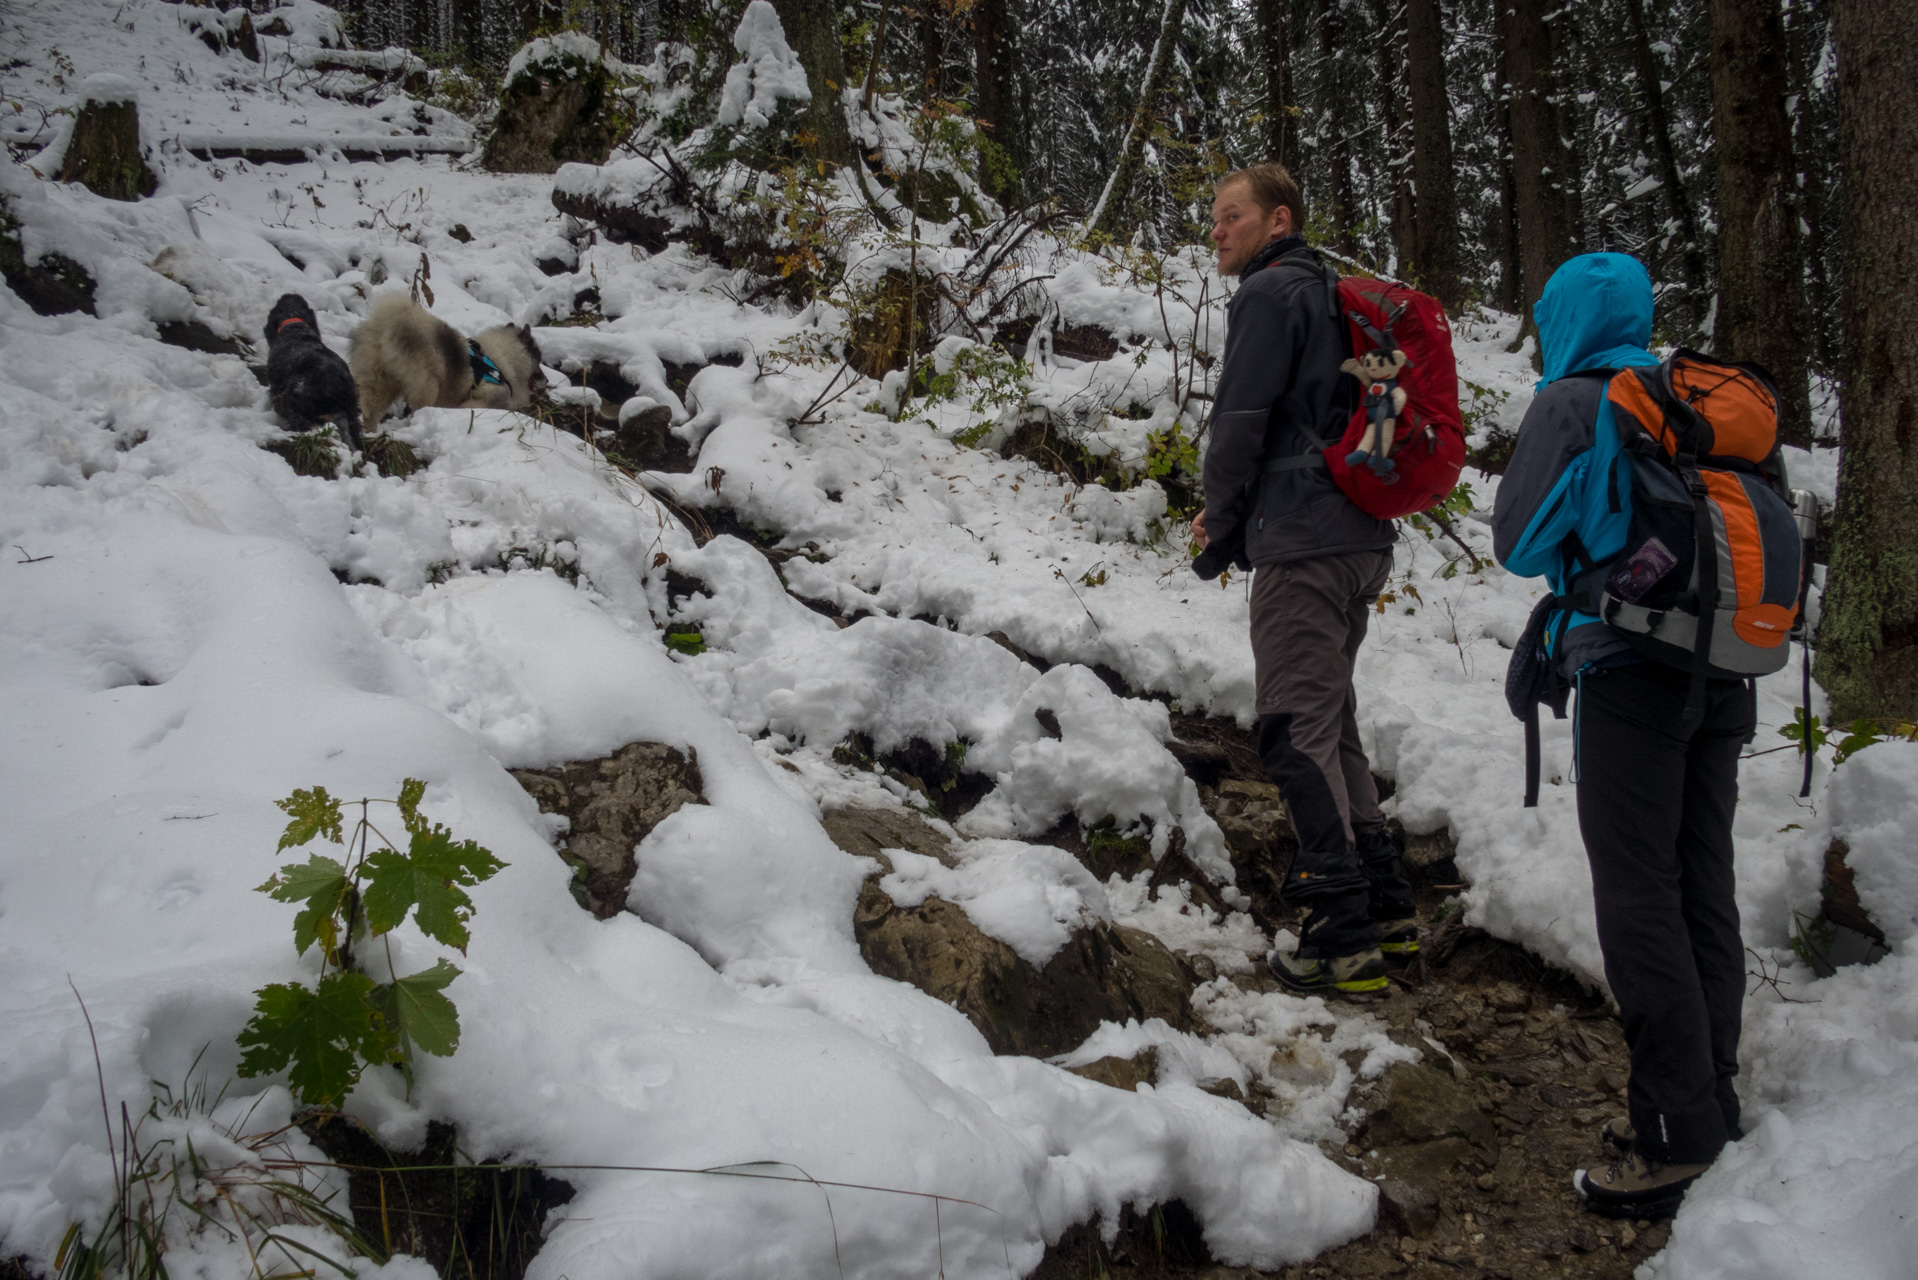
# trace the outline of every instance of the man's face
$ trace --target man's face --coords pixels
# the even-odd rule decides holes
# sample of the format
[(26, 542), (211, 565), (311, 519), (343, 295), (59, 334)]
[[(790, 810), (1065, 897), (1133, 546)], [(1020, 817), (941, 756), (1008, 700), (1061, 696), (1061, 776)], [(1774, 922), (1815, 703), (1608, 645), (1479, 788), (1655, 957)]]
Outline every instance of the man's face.
[(1266, 213), (1252, 198), (1250, 183), (1242, 180), (1228, 183), (1217, 190), (1213, 206), (1213, 228), (1211, 233), (1216, 245), (1218, 269), (1222, 276), (1237, 275), (1258, 251), (1273, 240), (1292, 232), (1290, 211), (1282, 206)]

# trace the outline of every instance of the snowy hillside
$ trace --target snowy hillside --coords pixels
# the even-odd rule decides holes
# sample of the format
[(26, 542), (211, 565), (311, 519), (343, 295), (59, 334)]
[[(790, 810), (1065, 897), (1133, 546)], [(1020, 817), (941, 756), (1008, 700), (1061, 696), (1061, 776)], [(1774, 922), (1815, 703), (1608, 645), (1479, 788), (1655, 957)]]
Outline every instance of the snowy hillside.
[[(370, 1068), (342, 1108), (402, 1152), (450, 1121), (467, 1156), (541, 1163), (574, 1187), (528, 1272), (532, 1277), (1027, 1275), (1069, 1228), (1180, 1200), (1219, 1263), (1276, 1270), (1373, 1231), (1379, 1188), (1338, 1156), (1365, 1107), (1353, 1086), (1439, 1049), (1365, 1009), (1287, 997), (1254, 980), (1267, 946), (1212, 802), (1174, 752), (1174, 716), (1252, 721), (1245, 581), (1198, 582), (1165, 487), (1140, 472), (1200, 354), (1221, 351), (1224, 285), (1188, 254), (1177, 309), (1104, 259), (1038, 233), (1024, 252), (1045, 312), (1014, 407), (988, 401), (980, 379), (897, 414), (904, 377), (858, 381), (793, 356), (841, 322), (833, 308), (753, 295), (750, 277), (678, 242), (648, 253), (554, 210), (554, 185), (636, 182), (627, 170), (498, 176), (457, 154), (350, 161), (369, 138), (479, 144), (463, 118), (315, 60), (338, 33), (309, 0), (258, 20), (259, 63), (199, 34), (216, 12), (144, 0), (65, 0), (1, 10), (12, 160), (0, 162), (0, 190), (26, 263), (63, 254), (95, 281), (92, 310), (45, 315), (0, 292), (0, 1256), (49, 1276), (72, 1223), (97, 1228), (117, 1192), (103, 1110), (145, 1114), (157, 1088), (224, 1095), (145, 1130), (223, 1152), (216, 1129), (274, 1130), (295, 1112), (284, 1082), (235, 1075), (256, 989), (316, 972), (288, 943), (293, 909), (253, 891), (281, 864), (279, 797), (313, 785), (354, 800), (426, 781), (425, 814), (508, 864), (479, 887), (464, 957), (407, 924), (390, 935), (396, 970), (458, 960), (459, 1051), (421, 1060), (410, 1100), (398, 1071)], [(1741, 773), (1739, 900), (1755, 970), (1741, 1062), (1748, 1131), (1692, 1194), (1650, 1276), (1905, 1275), (1918, 1240), (1917, 745), (1886, 743), (1818, 771), (1811, 800), (1798, 801), (1796, 753), (1757, 754)], [(1365, 744), (1407, 832), (1453, 839), (1466, 921), (1603, 986), (1570, 775), (1572, 722), (1547, 722), (1540, 807), (1520, 808), (1522, 739), (1501, 698), (1506, 658), (1540, 588), (1491, 566), (1487, 520), (1498, 478), (1473, 471), (1462, 546), (1408, 527), (1358, 675)], [(298, 291), (342, 354), (372, 296), (425, 280), (437, 315), (463, 331), (530, 323), (556, 394), (540, 415), (427, 408), (387, 425), (425, 464), (403, 478), (348, 464), (335, 479), (295, 473), (258, 372), (267, 308)], [(1138, 929), (1159, 939), (1191, 976), (1192, 1028), (1111, 1020), (1060, 1061), (998, 1053), (963, 1011), (869, 968), (854, 929), (870, 874), (898, 908), (942, 899), (1036, 970), (1093, 930)], [(566, 830), (511, 773), (600, 759), (638, 741), (696, 752), (698, 794), (641, 840), (624, 910), (583, 911), (556, 845)], [(125, 204), (53, 180), (71, 118), (89, 76), (131, 79), (159, 191)], [(947, 849), (855, 857), (821, 823), (849, 809), (926, 812), (926, 796), (870, 760), (920, 745), (945, 756), (977, 802), (929, 823)], [(1893, 954), (1821, 981), (1789, 949), (1836, 836)], [(1510, 318), (1482, 312), (1456, 334), (1482, 429), (1518, 424), (1533, 378)], [(607, 434), (660, 407), (690, 469), (631, 473), (555, 421), (570, 409)], [(1082, 483), (1008, 447), (1024, 413), (1072, 424), (1114, 483)], [(254, 1275), (257, 1240), (176, 1222), (176, 1274)], [(1061, 847), (1061, 830), (1142, 840), (1146, 869), (1103, 875)], [(1761, 683), (1757, 753), (1776, 747), (1799, 699), (1796, 666)], [(1157, 1045), (1155, 1081), (1124, 1090), (1067, 1069)], [(281, 1139), (323, 1195), (345, 1184), (296, 1128)], [(194, 155), (241, 139), (310, 154), (294, 164)], [(1104, 359), (1070, 359), (1058, 333), (1093, 326), (1119, 339)], [(1795, 455), (1794, 481), (1832, 496), (1835, 456)], [(595, 370), (631, 388), (622, 410), (593, 419)], [(1152, 878), (1174, 852), (1219, 896)], [(958, 262), (970, 249), (934, 224), (924, 254)], [(344, 1261), (341, 1244), (311, 1224), (282, 1231)], [(949, 336), (933, 357), (944, 374), (980, 348)]]

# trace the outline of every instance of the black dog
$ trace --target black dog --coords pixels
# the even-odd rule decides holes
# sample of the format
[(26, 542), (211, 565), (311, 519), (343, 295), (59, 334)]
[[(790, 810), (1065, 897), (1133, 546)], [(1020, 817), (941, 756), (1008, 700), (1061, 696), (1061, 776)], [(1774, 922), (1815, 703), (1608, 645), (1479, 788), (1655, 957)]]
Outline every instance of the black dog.
[(264, 328), (269, 350), (267, 369), (270, 401), (291, 430), (301, 432), (315, 429), (331, 419), (340, 425), (354, 449), (363, 449), (362, 428), (356, 385), (346, 361), (326, 347), (321, 340), (314, 311), (302, 296), (288, 292), (275, 303)]

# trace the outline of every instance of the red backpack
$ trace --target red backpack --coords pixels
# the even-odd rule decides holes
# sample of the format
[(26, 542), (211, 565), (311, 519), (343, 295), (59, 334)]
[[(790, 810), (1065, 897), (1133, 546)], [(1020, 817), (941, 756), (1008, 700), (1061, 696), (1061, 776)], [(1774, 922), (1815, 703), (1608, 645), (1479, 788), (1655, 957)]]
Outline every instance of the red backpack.
[[(1331, 267), (1323, 266), (1336, 316), (1348, 326), (1348, 345), (1356, 362), (1401, 351), (1406, 358), (1395, 379), (1364, 395), (1338, 440), (1329, 442), (1307, 427), (1304, 433), (1317, 449), (1334, 483), (1360, 509), (1380, 519), (1394, 519), (1425, 511), (1443, 500), (1457, 484), (1466, 453), (1450, 327), (1438, 300), (1397, 283), (1360, 276), (1338, 277)], [(1396, 419), (1390, 450), (1361, 455), (1372, 419), (1390, 414)], [(1391, 388), (1404, 392), (1403, 408), (1392, 411)], [(1276, 465), (1287, 469), (1300, 463), (1288, 457)], [(1298, 256), (1289, 256), (1285, 261), (1306, 265)]]
[(1362, 397), (1341, 438), (1324, 449), (1325, 463), (1334, 482), (1357, 507), (1379, 518), (1397, 518), (1421, 512), (1441, 502), (1457, 484), (1466, 453), (1450, 327), (1443, 306), (1429, 296), (1396, 283), (1354, 276), (1337, 280), (1336, 297), (1348, 325), (1351, 348), (1357, 361), (1402, 351), (1406, 359), (1395, 380), (1406, 399), (1397, 414), (1392, 446), (1382, 457), (1375, 452), (1370, 459), (1355, 456), (1367, 434), (1370, 414), (1391, 411), (1382, 389)]

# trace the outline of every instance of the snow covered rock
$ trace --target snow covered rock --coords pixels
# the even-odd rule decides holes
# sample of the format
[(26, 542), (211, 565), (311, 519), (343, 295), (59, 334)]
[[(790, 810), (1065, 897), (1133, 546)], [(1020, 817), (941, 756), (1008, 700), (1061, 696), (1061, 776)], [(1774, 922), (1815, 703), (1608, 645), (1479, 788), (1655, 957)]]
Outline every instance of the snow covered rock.
[(1061, 850), (1009, 841), (980, 841), (985, 851), (968, 859), (955, 856), (953, 842), (908, 811), (850, 808), (827, 814), (823, 824), (841, 848), (881, 864), (863, 885), (853, 924), (862, 956), (875, 973), (911, 984), (960, 1010), (997, 1052), (1047, 1057), (1077, 1048), (1102, 1023), (1156, 1018), (1184, 1030), (1194, 1025), (1188, 995), (1193, 981), (1170, 951), (1149, 933), (1112, 924), (1079, 900), (1062, 903), (1064, 884), (1046, 882), (1035, 895), (1018, 893), (1016, 865), (1023, 862), (1033, 879), (1081, 879), (1084, 891), (1104, 907), (1098, 885)]
[(501, 94), (498, 115), (482, 154), (483, 167), (496, 172), (554, 173), (565, 163), (603, 164), (634, 123), (620, 94), (616, 67), (601, 58), (596, 42), (572, 32), (533, 41), (514, 56)]
[(634, 742), (600, 759), (571, 762), (547, 769), (510, 771), (546, 813), (565, 816), (571, 823), (559, 854), (574, 870), (573, 893), (597, 918), (608, 919), (626, 907), (628, 890), (636, 871), (635, 847), (661, 822), (687, 804), (704, 804), (696, 752), (650, 742)]

